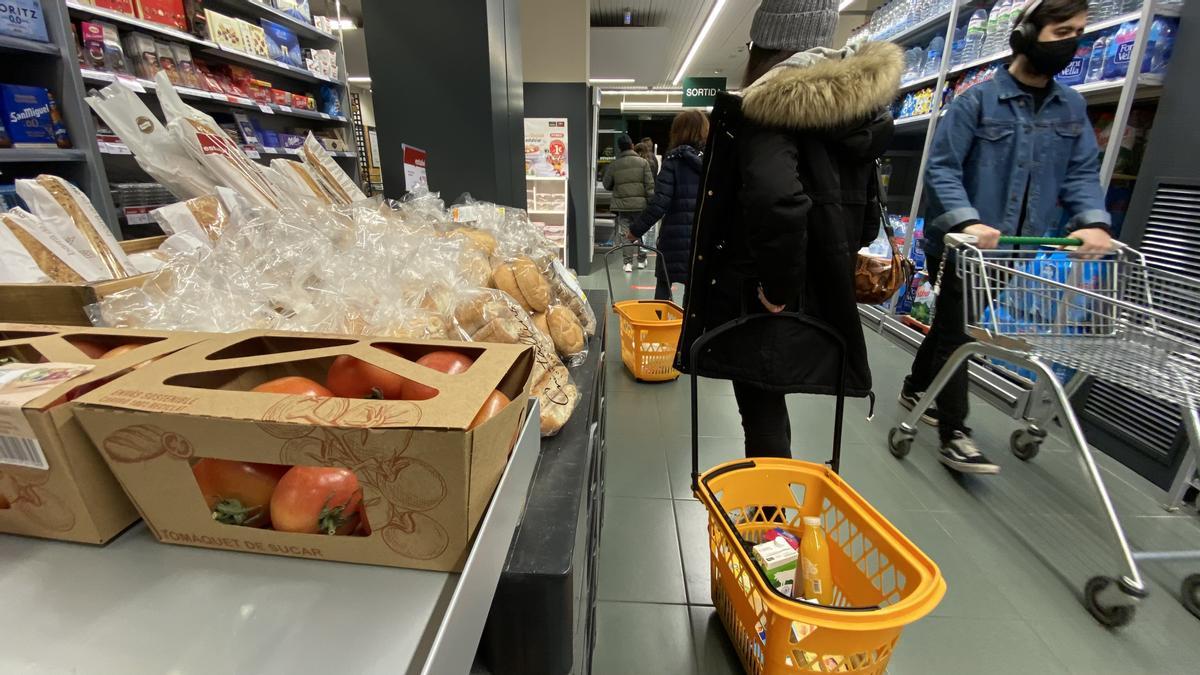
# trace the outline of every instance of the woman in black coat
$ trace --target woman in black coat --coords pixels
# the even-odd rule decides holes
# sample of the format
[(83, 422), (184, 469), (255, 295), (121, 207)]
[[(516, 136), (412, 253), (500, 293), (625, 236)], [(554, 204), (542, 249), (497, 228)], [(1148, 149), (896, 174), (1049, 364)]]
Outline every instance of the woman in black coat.
[[(894, 130), (889, 108), (898, 86), (902, 67), (902, 50), (885, 42), (838, 50), (778, 43), (790, 35), (787, 30), (770, 30), (769, 20), (786, 15), (776, 12), (756, 17), (752, 28), (753, 44), (743, 97), (721, 96), (716, 106), (695, 233), (696, 242), (678, 363), (681, 369), (732, 380), (746, 437), (746, 456), (790, 457), (790, 429), (784, 393), (834, 394), (841, 366), (830, 340), (791, 321), (762, 321), (745, 324), (728, 339), (715, 339), (694, 364), (689, 362), (689, 348), (701, 334), (725, 322), (752, 313), (797, 312), (827, 324), (846, 346), (846, 395), (868, 396), (872, 379), (855, 297), (854, 276), (857, 250), (874, 239), (879, 229), (876, 159), (886, 150)], [(836, 13), (832, 1), (829, 8), (825, 43), (831, 38)]]
[(662, 223), (657, 242), (661, 256), (657, 263), (655, 300), (672, 300), (671, 283), (687, 284), (688, 278), (694, 216), (698, 199), (703, 161), (699, 148), (704, 148), (707, 139), (709, 123), (706, 113), (696, 110), (689, 110), (676, 115), (670, 133), (670, 149), (665, 156), (655, 184), (655, 194), (631, 227), (629, 241), (637, 241), (661, 219)]

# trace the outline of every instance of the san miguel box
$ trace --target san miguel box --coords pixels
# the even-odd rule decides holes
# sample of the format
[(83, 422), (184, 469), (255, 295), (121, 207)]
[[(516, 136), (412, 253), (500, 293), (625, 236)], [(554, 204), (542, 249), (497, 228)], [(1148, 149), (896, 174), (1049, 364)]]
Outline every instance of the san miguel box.
[[(444, 571), (461, 569), (473, 535), (503, 473), (526, 412), (526, 393), (533, 359), (527, 347), (459, 342), (433, 342), (276, 332), (251, 331), (214, 337), (149, 365), (83, 397), (79, 415), (104, 458), (160, 542), (230, 550)], [(228, 468), (239, 478), (223, 489), (214, 486)], [(239, 484), (253, 473), (254, 490)], [(439, 366), (446, 361), (460, 364), (456, 370)]]
[(97, 544), (105, 543), (138, 519), (137, 512), (75, 417), (79, 398), (85, 392), (200, 339), (201, 335), (132, 330), (79, 328), (18, 324), (0, 324), (0, 532)]

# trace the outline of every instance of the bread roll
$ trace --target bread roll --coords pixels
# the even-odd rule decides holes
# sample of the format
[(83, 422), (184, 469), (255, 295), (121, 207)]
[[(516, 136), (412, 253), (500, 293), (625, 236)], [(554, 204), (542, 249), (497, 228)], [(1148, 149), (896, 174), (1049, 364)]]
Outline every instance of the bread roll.
[(551, 289), (545, 277), (532, 260), (525, 258), (519, 258), (513, 262), (511, 268), (517, 284), (524, 299), (522, 305), (532, 312), (545, 312), (549, 306), (551, 295)]
[(545, 336), (549, 338), (553, 338), (547, 320), (547, 315), (544, 313), (536, 313), (530, 316), (536, 328)]
[(492, 320), (471, 335), (472, 340), (478, 342), (488, 342), (510, 344), (520, 344), (522, 331), (519, 320), (501, 317)]
[(515, 277), (514, 267), (511, 265), (503, 263), (493, 268), (493, 282), (496, 288), (506, 293), (519, 303), (526, 311), (532, 311), (527, 303)]
[(583, 329), (578, 319), (570, 309), (562, 306), (554, 306), (549, 309), (546, 318), (549, 333), (559, 354), (563, 356), (577, 354), (583, 351), (586, 343)]
[(478, 229), (465, 227), (460, 227), (451, 232), (451, 236), (456, 236), (464, 238), (470, 241), (472, 245), (490, 257), (494, 255), (497, 247), (497, 242), (494, 236), (490, 233), (486, 231)]
[(538, 398), (541, 405), (540, 429), (542, 436), (551, 436), (559, 432), (569, 419), (578, 402), (578, 390), (571, 381), (568, 370), (563, 366), (559, 365), (546, 372), (533, 388), (532, 394)]

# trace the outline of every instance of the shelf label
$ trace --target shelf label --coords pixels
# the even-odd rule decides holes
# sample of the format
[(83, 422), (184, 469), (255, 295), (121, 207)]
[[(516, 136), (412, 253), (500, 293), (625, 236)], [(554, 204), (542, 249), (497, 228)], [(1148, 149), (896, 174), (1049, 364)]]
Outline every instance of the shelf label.
[(329, 114), (321, 112), (322, 113), (318, 113), (321, 118), (327, 120), (332, 118)]
[(284, 105), (280, 105), (279, 107), (278, 105), (279, 110), (284, 113), (292, 113), (293, 109), (289, 106)]
[(246, 156), (252, 159), (258, 159), (261, 157), (260, 153), (256, 150), (252, 148), (245, 148), (244, 152)]
[(121, 155), (131, 155), (132, 153), (124, 143), (106, 142), (100, 142), (99, 144), (101, 152), (108, 154)]
[(123, 212), (126, 221), (130, 224), (139, 225), (150, 224), (154, 222), (153, 218), (150, 214), (151, 210), (157, 207), (143, 206), (137, 206), (135, 207), (124, 207)]
[(275, 114), (275, 111), (269, 106), (265, 104), (257, 104), (260, 111), (266, 114)]

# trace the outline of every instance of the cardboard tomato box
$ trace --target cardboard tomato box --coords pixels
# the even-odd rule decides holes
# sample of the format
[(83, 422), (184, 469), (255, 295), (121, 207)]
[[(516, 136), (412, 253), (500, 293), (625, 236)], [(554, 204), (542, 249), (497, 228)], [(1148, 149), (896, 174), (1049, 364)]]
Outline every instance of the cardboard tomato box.
[[(147, 366), (83, 397), (79, 417), (106, 460), (160, 542), (230, 550), (444, 571), (461, 569), (474, 533), (503, 472), (526, 410), (526, 394), (533, 357), (525, 346), (446, 342), (423, 342), (296, 333), (250, 331), (211, 338)], [(264, 464), (347, 468), (354, 472), (361, 486), (367, 525), (351, 535), (307, 534), (217, 522), (198, 486), (192, 467), (204, 457)], [(303, 376), (323, 384), (334, 360), (345, 355), (437, 389), (435, 397), (420, 401), (360, 399), (249, 391), (279, 377)], [(467, 371), (450, 376), (414, 363), (417, 358), (437, 350), (454, 350), (475, 359)], [(485, 401), (497, 388), (513, 400), (496, 415), (473, 429), (471, 423)], [(268, 516), (279, 523), (283, 515), (274, 509)]]
[[(78, 406), (74, 398), (84, 391), (146, 362), (196, 342), (202, 335), (127, 330), (76, 328), (20, 324), (0, 324), (0, 358), (8, 361), (0, 367), (0, 532), (97, 544), (105, 543), (138, 519), (137, 512), (73, 414)], [(115, 347), (132, 344), (138, 347), (107, 359), (92, 358)]]

